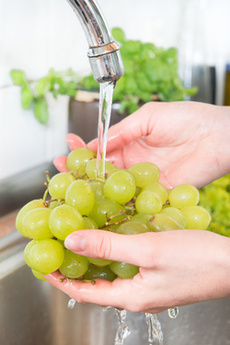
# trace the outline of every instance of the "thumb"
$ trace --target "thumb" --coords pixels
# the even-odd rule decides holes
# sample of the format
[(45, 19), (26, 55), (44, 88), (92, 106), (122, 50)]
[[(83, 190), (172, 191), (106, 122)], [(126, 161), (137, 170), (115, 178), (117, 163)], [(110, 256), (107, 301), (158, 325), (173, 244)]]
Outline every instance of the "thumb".
[[(107, 152), (109, 152), (123, 148), (123, 146), (142, 137), (142, 136), (146, 136), (151, 132), (150, 129), (151, 125), (150, 122), (152, 118), (151, 114), (159, 106), (152, 103), (147, 103), (135, 112), (116, 124), (110, 127), (108, 132), (107, 143)], [(97, 146), (97, 139), (95, 139), (88, 144), (88, 148), (94, 151)]]
[(71, 234), (66, 238), (65, 243), (66, 248), (76, 253), (84, 256), (128, 263), (138, 266), (142, 266), (148, 265), (148, 263), (152, 261), (149, 257), (148, 248), (151, 248), (151, 252), (154, 252), (152, 246), (149, 246), (150, 237), (154, 236), (154, 233), (148, 233), (133, 235), (126, 235), (118, 234), (103, 230), (80, 230)]

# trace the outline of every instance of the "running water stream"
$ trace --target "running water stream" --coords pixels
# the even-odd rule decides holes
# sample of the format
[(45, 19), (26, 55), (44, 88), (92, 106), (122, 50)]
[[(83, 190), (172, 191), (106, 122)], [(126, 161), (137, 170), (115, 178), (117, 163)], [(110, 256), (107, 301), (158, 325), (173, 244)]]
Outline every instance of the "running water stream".
[(114, 345), (123, 345), (124, 343), (125, 338), (130, 334), (130, 331), (126, 323), (126, 318), (127, 314), (126, 310), (120, 310), (116, 309), (116, 311), (118, 322), (118, 326), (115, 338), (115, 342)]
[(112, 104), (113, 92), (115, 84), (112, 82), (108, 82), (104, 83), (100, 83), (100, 97), (99, 104), (98, 127), (98, 138), (97, 161), (97, 167), (98, 169), (99, 161), (102, 160), (103, 177), (105, 173), (106, 146), (107, 148), (107, 136), (110, 123), (111, 115)]
[(148, 313), (145, 313), (146, 321), (148, 328), (148, 339), (149, 345), (163, 345), (163, 333), (161, 328), (161, 324), (157, 318), (157, 315)]

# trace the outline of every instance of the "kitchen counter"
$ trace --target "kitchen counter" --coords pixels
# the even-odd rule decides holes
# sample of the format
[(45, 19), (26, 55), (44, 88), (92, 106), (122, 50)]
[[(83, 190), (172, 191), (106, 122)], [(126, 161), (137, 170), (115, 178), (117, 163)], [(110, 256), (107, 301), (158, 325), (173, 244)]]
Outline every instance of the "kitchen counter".
[(8, 214), (7, 215), (0, 218), (0, 238), (6, 235), (7, 235), (13, 231), (16, 230), (15, 223), (16, 217), (19, 210), (12, 212)]
[(42, 198), (45, 190), (44, 182), (46, 181), (45, 171), (49, 171), (51, 177), (58, 172), (54, 166), (52, 162), (48, 162), (28, 170), (7, 179), (0, 181), (0, 238), (16, 230), (15, 222), (18, 211), (28, 202), (34, 199)]

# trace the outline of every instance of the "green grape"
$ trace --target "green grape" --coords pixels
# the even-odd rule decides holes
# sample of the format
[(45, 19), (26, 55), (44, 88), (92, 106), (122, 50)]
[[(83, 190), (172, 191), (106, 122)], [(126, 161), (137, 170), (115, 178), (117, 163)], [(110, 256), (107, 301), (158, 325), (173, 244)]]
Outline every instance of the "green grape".
[(160, 212), (162, 208), (163, 205), (161, 199), (153, 192), (149, 190), (145, 190), (140, 193), (136, 199), (135, 206), (136, 204), (136, 209), (138, 213), (146, 213), (153, 214), (153, 215)]
[(52, 239), (45, 239), (43, 240), (33, 240), (29, 242), (25, 248), (24, 253), (24, 257), (26, 262), (28, 266), (40, 272), (45, 275), (49, 274), (52, 272), (57, 270), (62, 265), (64, 258), (64, 250), (63, 246), (59, 241)]
[[(110, 223), (118, 222), (125, 218), (125, 211), (121, 205), (112, 200), (107, 198), (102, 198), (104, 199), (98, 200), (96, 201), (90, 213), (89, 212), (89, 217), (94, 220), (97, 224), (99, 228), (102, 228), (107, 222)], [(111, 219), (110, 221), (110, 217), (114, 217)]]
[[(103, 173), (103, 160), (100, 160), (98, 166), (98, 170), (97, 167), (97, 158), (89, 160), (89, 161), (86, 165), (86, 173), (89, 178), (104, 178)], [(116, 169), (116, 168), (113, 164), (108, 161), (105, 161), (105, 176), (107, 175), (109, 171)]]
[(20, 234), (24, 236), (23, 225), (23, 219), (26, 214), (30, 211), (32, 210), (40, 207), (43, 208), (45, 207), (44, 202), (42, 199), (36, 199), (29, 202), (21, 208), (17, 215), (16, 220), (16, 228)]
[(114, 262), (110, 264), (110, 268), (119, 278), (124, 279), (132, 279), (135, 275), (139, 273), (139, 267), (134, 265), (121, 262)]
[(105, 182), (103, 192), (104, 190), (104, 193), (105, 197), (109, 198), (117, 202), (117, 203), (124, 204), (131, 200), (134, 196), (136, 191), (136, 188), (135, 179), (132, 174), (127, 171), (122, 170), (118, 170), (112, 174)]
[(137, 221), (130, 221), (122, 224), (117, 228), (116, 233), (121, 234), (129, 235), (143, 233), (148, 232), (150, 231), (147, 225), (143, 223), (141, 223)]
[(46, 281), (46, 279), (42, 273), (33, 269), (31, 269), (32, 272), (35, 277), (40, 280)]
[(152, 231), (157, 232), (162, 231), (175, 230), (184, 229), (183, 225), (177, 220), (173, 218), (168, 215), (163, 213), (159, 213), (154, 216), (150, 220), (148, 224), (149, 229)]
[(109, 266), (100, 267), (90, 264), (88, 269), (86, 273), (84, 275), (84, 279), (87, 280), (101, 279), (105, 280), (112, 281), (117, 277), (115, 273), (113, 273)]
[(31, 257), (31, 250), (33, 246), (37, 241), (33, 240), (31, 240), (26, 246), (24, 250), (24, 258), (27, 265), (31, 268), (32, 268)]
[(158, 182), (157, 182), (146, 185), (142, 190), (142, 191), (149, 190), (153, 192), (161, 199), (162, 203), (164, 205), (168, 198), (168, 194), (164, 186)]
[(83, 218), (84, 224), (84, 229), (98, 229), (97, 223), (92, 219), (88, 217), (84, 216)]
[(40, 207), (32, 210), (25, 215), (23, 219), (23, 228), (24, 236), (28, 238), (32, 238), (36, 240), (40, 240), (53, 237), (53, 235), (50, 230), (49, 225), (49, 218), (52, 210), (46, 207), (44, 208)]
[(79, 211), (81, 215), (88, 215), (91, 210), (92, 210), (94, 203), (94, 194), (92, 189), (89, 183), (86, 181), (80, 179), (73, 182), (72, 183), (68, 188), (66, 192), (65, 198), (66, 204), (67, 204), (74, 207), (75, 208)]
[(66, 237), (73, 232), (82, 229), (84, 229), (84, 222), (83, 218), (80, 214), (75, 208), (68, 205), (63, 204), (53, 209), (50, 215), (49, 222), (49, 226), (52, 233), (55, 237), (61, 240), (65, 240)]
[(206, 230), (209, 225), (211, 220), (211, 216), (208, 211), (204, 208), (200, 206), (186, 206), (181, 209), (182, 214), (185, 216), (188, 230), (189, 229), (199, 229)]
[(140, 222), (147, 225), (151, 217), (152, 219), (153, 215), (151, 214), (141, 213), (137, 213), (137, 214), (133, 216), (130, 220), (130, 222)]
[(77, 278), (81, 277), (85, 274), (88, 269), (88, 261), (86, 257), (77, 254), (67, 249), (65, 249), (64, 261), (63, 262), (59, 269), (61, 273), (65, 276), (69, 278)]
[(88, 182), (90, 185), (93, 191), (95, 200), (103, 198), (104, 196), (103, 192), (104, 182), (97, 180), (89, 180)]
[(103, 267), (108, 265), (113, 262), (110, 260), (102, 259), (87, 257), (88, 261), (98, 267)]
[(65, 194), (67, 189), (69, 186), (75, 179), (72, 173), (59, 173), (55, 175), (50, 179), (50, 181), (48, 187), (49, 194), (50, 194), (52, 198), (57, 199), (65, 198)]
[(197, 188), (191, 185), (187, 184), (183, 184), (177, 186), (173, 189), (169, 191), (169, 195), (168, 196), (170, 204), (173, 207), (179, 208), (180, 209), (185, 206), (195, 206), (198, 204), (199, 200), (199, 192)]
[(107, 176), (106, 177), (107, 179), (112, 175), (119, 170), (120, 171), (127, 171), (127, 169), (120, 169), (114, 168), (116, 169), (112, 169), (107, 172)]
[(167, 207), (162, 209), (161, 213), (165, 214), (173, 218), (179, 222), (183, 227), (185, 230), (186, 226), (186, 219), (182, 212), (178, 209), (174, 207), (169, 206)]
[(160, 171), (158, 167), (155, 164), (146, 162), (147, 163), (138, 163), (131, 166), (128, 170), (134, 175), (136, 182), (136, 186), (142, 188), (149, 184), (156, 182), (158, 182), (160, 175)]
[(66, 164), (68, 170), (73, 172), (73, 173), (79, 177), (85, 176), (83, 175), (87, 172), (85, 172), (85, 167), (88, 161), (91, 159), (95, 158), (96, 156), (95, 152), (92, 151), (86, 148), (78, 148), (69, 153)]

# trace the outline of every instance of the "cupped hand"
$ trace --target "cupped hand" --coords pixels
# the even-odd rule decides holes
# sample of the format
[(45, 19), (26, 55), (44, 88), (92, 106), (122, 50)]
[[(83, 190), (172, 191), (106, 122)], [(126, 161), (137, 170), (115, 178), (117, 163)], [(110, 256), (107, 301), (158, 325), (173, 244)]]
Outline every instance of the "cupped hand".
[[(222, 111), (224, 107), (219, 107), (207, 104), (195, 102), (174, 102), (170, 103), (156, 102), (150, 102), (141, 107), (140, 109), (117, 124), (111, 127), (108, 133), (107, 150), (107, 158), (119, 168), (127, 168), (135, 163), (142, 162), (151, 162), (156, 164), (160, 168), (161, 172), (160, 182), (167, 188), (184, 183), (188, 183), (200, 187), (223, 175), (219, 152), (224, 136), (223, 128), (230, 125), (223, 121)], [(93, 140), (87, 147), (96, 151), (97, 141)], [(225, 136), (229, 135), (225, 128)], [(224, 145), (223, 143), (222, 150), (225, 150)]]
[[(230, 116), (229, 107), (222, 107), (196, 102), (173, 102), (169, 103), (157, 102), (151, 102), (144, 105), (137, 111), (109, 129), (107, 144), (107, 152), (106, 159), (110, 160), (118, 168), (127, 168), (136, 163), (141, 162), (151, 162), (157, 165), (161, 171), (160, 182), (167, 188), (173, 187), (179, 184), (186, 183), (192, 184), (199, 188), (228, 173), (230, 168), (229, 160), (225, 159), (230, 155), (229, 146), (229, 137), (228, 130), (230, 123)], [(78, 136), (74, 134), (68, 134), (67, 138), (67, 142), (71, 150), (81, 147), (86, 147), (97, 153), (97, 139), (94, 140), (87, 144)], [(58, 170), (63, 172), (67, 171), (66, 166), (66, 157), (62, 156), (57, 158), (54, 163)]]
[(94, 284), (77, 280), (68, 280), (60, 281), (61, 275), (58, 271), (46, 277), (50, 283), (77, 301), (82, 303), (91, 303), (103, 306), (110, 306), (135, 312), (143, 312), (158, 313), (171, 307), (185, 305), (207, 300), (225, 297), (230, 295), (230, 286), (227, 278), (230, 264), (225, 260), (229, 255), (230, 240), (208, 231), (194, 230), (179, 230), (156, 233), (147, 233), (135, 235), (123, 235), (101, 230), (79, 230), (66, 237), (65, 244), (67, 248), (80, 255), (129, 263), (140, 267), (139, 273), (132, 279), (116, 279), (112, 282), (97, 279)]

